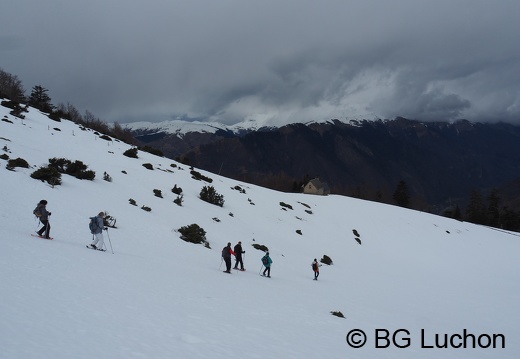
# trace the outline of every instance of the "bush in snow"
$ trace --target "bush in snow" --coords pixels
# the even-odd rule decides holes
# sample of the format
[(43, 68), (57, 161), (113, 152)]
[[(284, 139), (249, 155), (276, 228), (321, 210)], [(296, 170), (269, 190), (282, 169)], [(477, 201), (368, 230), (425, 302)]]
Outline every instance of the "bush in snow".
[(176, 183), (173, 188), (170, 190), (175, 194), (179, 195), (183, 192), (182, 188), (178, 187), (177, 187)]
[(143, 205), (141, 208), (142, 209), (148, 212), (151, 212), (151, 208)]
[(29, 168), (29, 165), (27, 161), (21, 158), (15, 158), (17, 159), (13, 159), (9, 160), (6, 166), (7, 169), (12, 170), (16, 167), (27, 168)]
[(340, 311), (331, 311), (331, 314), (338, 317), (343, 318), (345, 318), (342, 312)]
[(7, 160), (9, 159), (9, 156), (8, 155), (4, 153), (5, 154), (0, 155), (0, 159)]
[(70, 175), (79, 179), (83, 179), (92, 180), (95, 178), (95, 172), (91, 170), (88, 170), (88, 166), (81, 161), (77, 160), (73, 162), (70, 160), (63, 158), (53, 158), (49, 160), (49, 167), (55, 168), (58, 172)]
[(236, 190), (243, 194), (247, 193), (246, 192), (246, 190), (237, 185), (235, 187), (231, 187), (231, 189)]
[(148, 163), (143, 163), (145, 164), (141, 165), (149, 170), (153, 170), (154, 169), (152, 164)]
[(103, 179), (108, 182), (112, 182), (112, 177), (106, 172), (104, 172), (104, 174)]
[(194, 170), (191, 170), (190, 174), (191, 174), (193, 179), (207, 181), (205, 182), (212, 183), (213, 180), (210, 178), (206, 176), (205, 176), (198, 172)]
[(52, 167), (48, 166), (50, 167), (41, 167), (37, 170), (31, 174), (31, 177), (38, 180), (45, 181), (51, 185), (53, 186), (62, 184), (61, 183), (61, 174), (56, 168)]
[(224, 202), (224, 198), (223, 195), (217, 193), (214, 187), (212, 186), (204, 186), (201, 191), (200, 194), (200, 199), (207, 202), (218, 206), (223, 207)]
[(332, 265), (333, 263), (332, 259), (328, 256), (327, 255), (323, 255), (323, 258), (320, 259), (320, 262), (327, 265)]
[(131, 158), (138, 158), (138, 148), (134, 148), (136, 147), (129, 149), (124, 152), (123, 155), (124, 155)]
[(209, 244), (207, 241), (205, 236), (206, 234), (205, 230), (196, 224), (190, 224), (192, 225), (180, 227), (177, 232), (181, 233), (181, 239), (187, 242), (198, 244), (204, 244), (209, 249)]
[(155, 196), (160, 198), (164, 198), (162, 196), (162, 191), (158, 189), (154, 189), (153, 191)]
[(130, 197), (129, 202), (130, 204), (136, 206), (137, 206), (137, 204), (135, 200), (131, 198)]
[(57, 122), (61, 122), (61, 117), (60, 119), (59, 113), (55, 112), (56, 111), (51, 111), (48, 115), (47, 117), (52, 120)]
[(264, 252), (268, 252), (268, 247), (264, 246), (266, 245), (255, 244), (257, 243), (251, 245), (255, 248), (255, 249), (260, 250)]
[(293, 210), (291, 209), (293, 209), (292, 206), (283, 202), (280, 202), (280, 206), (284, 207), (282, 209), (286, 210), (284, 209), (286, 208)]
[(183, 195), (181, 194), (179, 195), (178, 195), (176, 199), (173, 202), (179, 206), (182, 206), (183, 200)]

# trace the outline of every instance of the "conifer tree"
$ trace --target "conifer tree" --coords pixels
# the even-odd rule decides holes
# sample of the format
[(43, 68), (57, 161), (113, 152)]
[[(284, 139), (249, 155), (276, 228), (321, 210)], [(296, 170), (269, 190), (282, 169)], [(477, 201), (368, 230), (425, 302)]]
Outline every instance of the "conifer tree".
[(407, 185), (405, 181), (401, 180), (397, 186), (397, 187), (393, 195), (394, 200), (397, 205), (403, 207), (408, 208), (410, 203), (410, 197)]
[(38, 109), (44, 112), (48, 113), (52, 112), (54, 107), (51, 103), (51, 99), (47, 93), (49, 90), (40, 85), (33, 86), (33, 88), (28, 100), (29, 105)]
[(500, 209), (499, 209), (501, 198), (500, 200), (499, 194), (497, 189), (493, 189), (488, 198), (487, 218), (488, 224), (493, 227), (499, 227), (500, 223)]
[(478, 224), (486, 224), (486, 212), (482, 196), (479, 190), (475, 189), (471, 191), (470, 198), (468, 205), (466, 209), (466, 217), (467, 221)]

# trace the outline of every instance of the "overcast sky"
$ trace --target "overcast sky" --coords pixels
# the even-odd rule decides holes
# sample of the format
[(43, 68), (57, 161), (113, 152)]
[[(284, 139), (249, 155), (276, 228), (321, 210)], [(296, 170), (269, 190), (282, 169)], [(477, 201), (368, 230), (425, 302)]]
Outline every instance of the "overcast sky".
[(336, 1), (236, 0), (0, 0), (0, 68), (18, 77), (23, 82), (27, 95), (36, 84), (46, 87), (53, 103), (71, 103), (83, 113), (88, 110), (98, 117), (108, 121), (164, 120), (174, 118), (212, 120), (230, 124), (247, 119), (260, 119), (273, 124), (350, 117), (369, 117), (392, 118), (399, 116), (422, 120), (452, 120), (464, 118), (474, 121), (506, 121), (520, 123), (520, 0), (341, 0)]

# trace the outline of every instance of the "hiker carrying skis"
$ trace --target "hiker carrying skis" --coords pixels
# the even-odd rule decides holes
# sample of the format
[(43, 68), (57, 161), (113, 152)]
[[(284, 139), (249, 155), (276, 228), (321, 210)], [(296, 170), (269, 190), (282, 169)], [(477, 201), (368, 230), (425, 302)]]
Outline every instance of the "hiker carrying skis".
[(43, 237), (47, 239), (50, 239), (50, 230), (49, 217), (51, 214), (51, 212), (48, 212), (46, 208), (47, 202), (46, 200), (41, 200), (33, 212), (39, 219), (39, 221), (44, 225), (41, 229), (36, 232), (38, 236)]
[(314, 272), (314, 280), (317, 280), (319, 275), (319, 267), (321, 267), (321, 264), (319, 264), (316, 258), (315, 258), (312, 264), (312, 268)]
[(240, 270), (243, 271), (245, 270), (242, 258), (242, 253), (245, 253), (245, 250), (244, 252), (241, 245), (241, 241), (239, 241), (237, 245), (235, 245), (234, 249), (236, 261), (235, 264), (234, 269), (238, 269), (238, 265), (239, 263), (241, 267)]
[(104, 242), (103, 234), (102, 232), (104, 228), (104, 212), (99, 212), (99, 214), (98, 215), (94, 217), (90, 217), (91, 223), (92, 225), (90, 226), (91, 232), (94, 236), (95, 237), (93, 243), (89, 245), (91, 248), (96, 249), (103, 250)]
[(267, 277), (271, 278), (270, 277), (270, 268), (272, 263), (273, 263), (269, 255), (269, 252), (266, 252), (266, 253), (262, 258), (261, 260), (263, 265), (265, 268), (262, 275), (265, 276), (267, 271)]
[(227, 245), (227, 246), (223, 248), (222, 253), (222, 257), (224, 260), (226, 264), (226, 271), (223, 272), (227, 273), (232, 273), (230, 272), (231, 268), (231, 255), (235, 255), (236, 256), (235, 252), (232, 250), (230, 241)]

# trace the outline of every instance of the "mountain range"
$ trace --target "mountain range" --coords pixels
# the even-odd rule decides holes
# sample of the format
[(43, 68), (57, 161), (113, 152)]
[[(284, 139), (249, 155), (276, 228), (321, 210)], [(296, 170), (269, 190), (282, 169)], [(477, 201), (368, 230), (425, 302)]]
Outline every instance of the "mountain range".
[(263, 127), (257, 124), (226, 126), (222, 124), (173, 122), (157, 124), (143, 122), (128, 125), (140, 143), (159, 149), (168, 157), (179, 159), (194, 166), (229, 177), (284, 191), (298, 190), (306, 179), (317, 177), (328, 183), (333, 193), (392, 203), (392, 194), (400, 181), (405, 181), (410, 191), (413, 208), (439, 213), (449, 205), (466, 206), (471, 190), (477, 190), (486, 195), (496, 187), (502, 195), (502, 205), (518, 210), (520, 197), (520, 126), (503, 123), (475, 123), (465, 120), (453, 122), (423, 122), (401, 118), (390, 120), (334, 120), (276, 127)]

